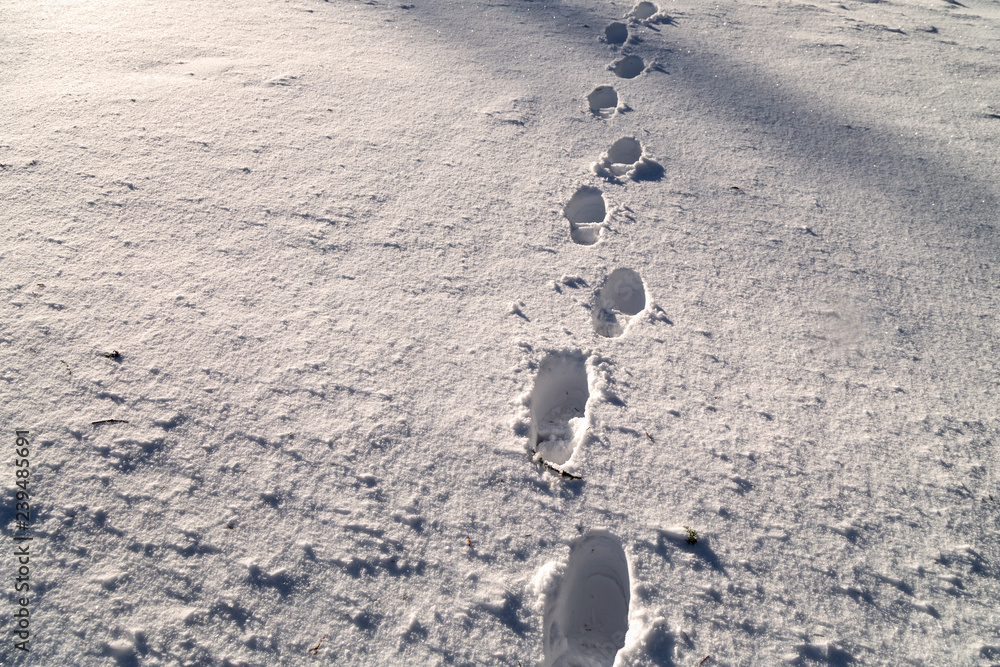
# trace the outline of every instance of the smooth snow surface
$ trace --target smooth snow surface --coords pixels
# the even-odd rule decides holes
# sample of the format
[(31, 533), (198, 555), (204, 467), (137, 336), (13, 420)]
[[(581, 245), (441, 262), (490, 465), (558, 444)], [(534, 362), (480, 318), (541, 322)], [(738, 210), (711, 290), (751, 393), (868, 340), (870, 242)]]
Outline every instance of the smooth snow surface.
[[(579, 658), (618, 667), (840, 665), (991, 667), (1000, 661), (1000, 3), (995, 0), (603, 0), (3, 0), (0, 9), (0, 398), (3, 441), (0, 663), (4, 666), (534, 666), (557, 659), (546, 647), (546, 618), (556, 618)], [(16, 649), (14, 536), (31, 536), (30, 653)], [(29, 500), (17, 499), (14, 429), (30, 431)], [(30, 522), (17, 518), (17, 501), (30, 503)], [(559, 601), (553, 617), (538, 600)]]

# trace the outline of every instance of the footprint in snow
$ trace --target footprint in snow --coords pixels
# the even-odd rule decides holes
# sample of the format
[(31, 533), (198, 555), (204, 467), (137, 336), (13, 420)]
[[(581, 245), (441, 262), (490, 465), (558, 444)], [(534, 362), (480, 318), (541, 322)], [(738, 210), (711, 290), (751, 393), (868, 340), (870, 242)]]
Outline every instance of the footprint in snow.
[(600, 666), (611, 667), (619, 650), (624, 646), (629, 623), (629, 610), (631, 599), (629, 564), (620, 540), (606, 530), (593, 530), (573, 542), (567, 565), (557, 592), (546, 601), (544, 613), (543, 643), (546, 667)]
[(586, 359), (581, 351), (550, 353), (541, 361), (530, 396), (530, 418), (529, 445), (535, 456), (554, 466), (560, 466), (569, 460), (587, 431), (587, 405), (590, 395)]
[(612, 86), (606, 85), (596, 87), (587, 97), (589, 110), (595, 115), (602, 118), (607, 118), (613, 115), (620, 110), (620, 102), (618, 94)]
[(663, 167), (649, 156), (640, 142), (633, 137), (623, 137), (615, 142), (602, 157), (599, 161), (592, 164), (591, 169), (595, 174), (611, 182), (620, 183), (619, 178), (623, 176), (635, 181), (659, 179), (663, 174)]
[(623, 45), (629, 37), (629, 33), (626, 24), (619, 22), (613, 22), (605, 28), (604, 35), (604, 41), (609, 44), (614, 45)]
[(593, 309), (593, 325), (595, 332), (604, 337), (618, 337), (624, 334), (633, 322), (637, 321), (638, 315), (646, 310), (648, 302), (645, 286), (638, 272), (627, 268), (619, 268), (611, 273), (600, 288), (595, 291)]
[(636, 4), (627, 16), (647, 26), (656, 23), (670, 23), (672, 20), (666, 12), (661, 10), (653, 2), (643, 1)]
[(645, 63), (641, 57), (633, 55), (629, 55), (622, 58), (609, 65), (608, 69), (612, 70), (619, 78), (631, 79), (636, 77), (643, 73), (645, 69)]
[(594, 245), (600, 240), (608, 215), (606, 202), (600, 189), (592, 186), (581, 186), (574, 194), (564, 208), (563, 213), (570, 223), (571, 238), (575, 243), (583, 245)]
[(654, 3), (645, 1), (636, 4), (631, 12), (631, 16), (640, 21), (648, 19), (657, 13), (658, 9)]

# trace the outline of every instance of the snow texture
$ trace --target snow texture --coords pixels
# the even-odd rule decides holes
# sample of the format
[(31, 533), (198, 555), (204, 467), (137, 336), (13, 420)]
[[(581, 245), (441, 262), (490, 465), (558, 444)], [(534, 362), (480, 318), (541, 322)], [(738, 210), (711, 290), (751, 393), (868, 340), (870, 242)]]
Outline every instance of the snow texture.
[[(995, 0), (656, 0), (405, 0), (52, 0), (0, 2), (0, 440), (5, 444), (0, 509), (8, 556), (0, 566), (0, 664), (5, 666), (198, 667), (610, 664), (620, 667), (792, 665), (1000, 665), (1000, 4)], [(30, 536), (30, 653), (16, 648), (13, 537)], [(17, 487), (16, 430), (29, 432), (30, 484)]]

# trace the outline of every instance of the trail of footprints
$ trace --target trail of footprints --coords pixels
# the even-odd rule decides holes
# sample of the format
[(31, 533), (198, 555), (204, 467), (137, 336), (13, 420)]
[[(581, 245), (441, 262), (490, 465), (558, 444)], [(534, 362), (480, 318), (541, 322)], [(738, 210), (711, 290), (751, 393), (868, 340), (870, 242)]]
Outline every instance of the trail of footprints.
[[(546, 666), (597, 665), (610, 667), (625, 644), (631, 601), (631, 585), (628, 560), (620, 539), (606, 530), (591, 530), (574, 541), (563, 573), (544, 597), (543, 646)], [(602, 376), (596, 361), (578, 349), (549, 352), (541, 361), (526, 403), (528, 411), (527, 442), (535, 461), (566, 476), (577, 478), (574, 456), (587, 436), (590, 423), (589, 404)], [(621, 266), (610, 273), (594, 291), (591, 305), (593, 330), (603, 338), (623, 337), (651, 306), (644, 281), (637, 271)], [(664, 171), (636, 137), (626, 136), (616, 140), (590, 168), (593, 176), (615, 185), (626, 179), (637, 181), (658, 180)], [(601, 188), (593, 185), (580, 185), (561, 210), (569, 225), (569, 240), (585, 247), (601, 243), (612, 212)], [(600, 39), (614, 49), (624, 48), (631, 38), (630, 27), (671, 21), (652, 1), (638, 2), (624, 20), (609, 23)], [(587, 95), (588, 110), (598, 119), (609, 119), (628, 109), (613, 85), (599, 85)], [(606, 69), (623, 80), (634, 80), (650, 68), (641, 56), (624, 53)], [(563, 278), (564, 283), (572, 287), (587, 286), (581, 278)]]

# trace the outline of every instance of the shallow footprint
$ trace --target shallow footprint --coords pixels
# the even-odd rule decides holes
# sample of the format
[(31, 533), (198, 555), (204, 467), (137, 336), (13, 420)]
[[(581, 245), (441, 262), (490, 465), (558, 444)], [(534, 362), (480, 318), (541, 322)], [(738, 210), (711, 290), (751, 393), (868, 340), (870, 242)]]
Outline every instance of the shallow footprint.
[(617, 111), (619, 103), (619, 98), (617, 93), (613, 87), (608, 85), (597, 86), (589, 95), (587, 99), (590, 111), (594, 114), (603, 118), (609, 117)]
[(624, 646), (628, 623), (631, 593), (628, 561), (620, 540), (606, 530), (593, 530), (573, 542), (567, 566), (555, 598), (545, 605), (543, 636), (545, 667), (611, 667), (619, 650)]
[(550, 353), (541, 361), (530, 397), (530, 420), (529, 443), (532, 451), (545, 462), (558, 467), (569, 460), (585, 434), (587, 427), (586, 407), (590, 396), (586, 359), (581, 351), (572, 352)]
[(624, 334), (636, 317), (646, 309), (648, 301), (645, 286), (640, 276), (636, 271), (626, 268), (619, 268), (612, 272), (606, 279), (602, 287), (595, 291), (593, 310), (593, 325), (595, 332), (604, 337), (618, 337)]
[(594, 245), (600, 240), (608, 214), (606, 202), (600, 189), (592, 186), (581, 186), (574, 194), (564, 208), (563, 213), (570, 223), (571, 238), (575, 243), (583, 245)]
[(629, 35), (626, 24), (619, 22), (613, 22), (605, 28), (604, 35), (604, 39), (608, 44), (619, 45), (624, 44)]
[(631, 79), (641, 75), (645, 68), (645, 63), (641, 57), (633, 55), (629, 55), (622, 58), (612, 64), (610, 68), (619, 78)]
[(649, 157), (641, 143), (633, 137), (623, 137), (615, 142), (602, 157), (600, 161), (594, 163), (591, 167), (592, 172), (612, 182), (619, 182), (618, 177), (624, 176), (636, 181), (659, 179), (663, 174), (663, 169), (661, 165)]

